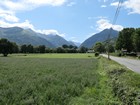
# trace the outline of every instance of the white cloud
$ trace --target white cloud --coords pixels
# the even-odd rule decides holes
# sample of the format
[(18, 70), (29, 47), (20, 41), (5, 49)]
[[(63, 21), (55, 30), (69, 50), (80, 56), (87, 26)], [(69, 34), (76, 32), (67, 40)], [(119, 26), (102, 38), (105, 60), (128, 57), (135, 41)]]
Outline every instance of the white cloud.
[(34, 26), (27, 20), (23, 21), (25, 22), (19, 23), (9, 23), (2, 20), (0, 20), (0, 27), (15, 27), (15, 26), (23, 28), (29, 28), (33, 30), (34, 30)]
[(108, 6), (104, 5), (101, 5), (102, 8), (106, 8)]
[[(123, 2), (122, 5), (124, 8), (128, 10), (129, 14), (140, 14), (140, 0), (127, 0)], [(115, 2), (111, 3), (111, 6), (117, 6), (118, 4), (118, 2)]]
[(76, 37), (70, 37), (70, 41), (77, 42), (79, 42)]
[(119, 25), (112, 25), (109, 20), (105, 19), (101, 19), (97, 21), (97, 30), (100, 31), (105, 30), (103, 29), (108, 29), (112, 27), (114, 29), (119, 31), (123, 29), (123, 26)]
[(9, 22), (18, 22), (20, 20), (15, 16), (14, 12), (6, 10), (4, 10), (0, 8), (0, 19), (2, 19)]
[(76, 5), (76, 2), (69, 2), (71, 3), (67, 4), (67, 6), (72, 7), (70, 6)]
[(110, 4), (112, 5), (110, 6), (118, 6), (119, 2), (114, 2)]
[(24, 0), (25, 5), (26, 4), (29, 4), (35, 6), (49, 5), (54, 6), (59, 6), (63, 5), (66, 1), (67, 0)]
[(64, 4), (64, 2), (65, 4), (67, 0), (18, 0), (14, 1), (8, 0), (2, 0), (4, 1), (0, 2), (0, 6), (1, 6), (8, 9), (9, 10), (14, 11), (29, 10), (42, 6), (48, 5), (55, 6), (60, 6)]
[(127, 0), (129, 1), (125, 1), (123, 4), (123, 5), (125, 8), (130, 10), (129, 14), (135, 14), (133, 13), (140, 14), (140, 0)]
[(63, 34), (58, 32), (57, 30), (51, 29), (49, 30), (34, 30), (34, 31), (47, 35), (51, 35), (49, 34), (54, 35), (58, 35), (62, 37), (66, 37), (65, 36), (64, 32)]
[(7, 21), (12, 22), (18, 22), (19, 20), (16, 16), (9, 14), (0, 14), (0, 18), (1, 18)]

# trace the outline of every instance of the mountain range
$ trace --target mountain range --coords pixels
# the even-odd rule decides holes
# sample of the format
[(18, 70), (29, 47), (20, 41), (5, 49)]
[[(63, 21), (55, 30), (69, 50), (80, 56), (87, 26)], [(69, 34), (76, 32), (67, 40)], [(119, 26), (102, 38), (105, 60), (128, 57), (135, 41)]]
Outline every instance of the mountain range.
[(54, 48), (62, 46), (64, 44), (76, 46), (74, 43), (75, 42), (70, 42), (66, 40), (62, 37), (58, 35), (47, 35), (39, 33), (36, 32), (30, 29), (24, 29), (19, 27), (15, 27), (5, 28), (0, 27), (0, 38), (6, 38), (11, 41), (14, 42), (15, 42), (19, 45), (27, 44), (31, 44), (35, 46), (42, 45), (44, 45), (50, 48)]
[(80, 46), (83, 46), (88, 48), (92, 48), (96, 42), (103, 42), (107, 40), (108, 38), (109, 33), (111, 32), (110, 37), (110, 39), (115, 38), (117, 38), (119, 33), (118, 31), (111, 29), (106, 29), (102, 31), (101, 32), (94, 35), (93, 35), (84, 41)]
[[(24, 29), (19, 27), (15, 27), (5, 28), (0, 27), (0, 38), (6, 38), (11, 41), (14, 42), (15, 42), (19, 45), (27, 44), (31, 44), (35, 46), (41, 45), (45, 45), (47, 47), (51, 48), (55, 48), (60, 47), (65, 44), (67, 45), (71, 45), (80, 47), (83, 46), (88, 48), (92, 48), (93, 45), (97, 42), (103, 42), (107, 40), (109, 32), (110, 32), (110, 29), (106, 29), (102, 31), (101, 32), (94, 35), (93, 35), (87, 39), (81, 44), (76, 42), (70, 41), (68, 41), (62, 37), (58, 35), (53, 35), (51, 34), (47, 35), (39, 33), (36, 32), (30, 29)], [(120, 32), (117, 31), (112, 29), (110, 38), (116, 38), (118, 37), (118, 33)]]

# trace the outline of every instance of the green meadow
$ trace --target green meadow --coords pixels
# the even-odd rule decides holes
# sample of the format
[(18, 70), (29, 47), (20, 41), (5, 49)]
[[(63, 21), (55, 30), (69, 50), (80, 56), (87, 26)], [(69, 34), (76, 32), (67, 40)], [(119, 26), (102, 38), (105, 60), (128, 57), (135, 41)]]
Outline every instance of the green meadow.
[[(139, 74), (134, 73), (130, 71), (118, 64), (112, 61), (108, 61), (107, 59), (100, 57), (94, 57), (94, 54), (14, 54), (7, 57), (0, 57), (0, 105), (124, 105), (122, 104), (128, 105), (139, 104), (139, 91), (140, 81), (139, 83), (140, 78)], [(131, 81), (135, 79), (135, 82)]]
[(20, 58), (18, 57), (25, 58), (93, 58), (94, 56), (94, 54), (89, 54), (91, 53), (87, 54), (89, 53), (85, 54), (80, 53), (82, 54), (75, 53), (73, 54), (62, 53), (58, 54), (53, 53), (49, 53), (47, 54), (13, 54), (8, 56), (12, 57), (16, 57)]

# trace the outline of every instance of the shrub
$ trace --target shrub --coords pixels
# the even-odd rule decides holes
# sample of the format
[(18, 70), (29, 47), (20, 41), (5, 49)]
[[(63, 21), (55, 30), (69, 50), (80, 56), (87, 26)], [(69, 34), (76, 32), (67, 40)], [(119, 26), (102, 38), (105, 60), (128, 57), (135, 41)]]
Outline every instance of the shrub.
[(138, 59), (140, 59), (140, 56), (138, 56)]
[(120, 57), (123, 55), (120, 53), (117, 55)]
[(125, 54), (128, 56), (137, 56), (137, 54), (133, 52)]
[(98, 57), (99, 55), (99, 53), (97, 52), (95, 52), (95, 57)]

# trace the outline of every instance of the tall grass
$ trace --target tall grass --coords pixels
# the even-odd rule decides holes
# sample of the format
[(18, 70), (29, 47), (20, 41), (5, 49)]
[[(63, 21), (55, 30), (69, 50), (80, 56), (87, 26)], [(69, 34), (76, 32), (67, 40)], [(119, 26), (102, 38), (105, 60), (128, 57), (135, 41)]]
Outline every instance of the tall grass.
[(81, 54), (76, 57), (77, 54), (72, 56), (65, 54), (57, 54), (59, 55), (54, 54), (56, 58), (46, 55), (42, 54), (39, 56), (39, 54), (27, 55), (28, 56), (21, 55), (13, 55), (9, 57), (0, 57), (0, 105), (139, 105), (140, 79), (140, 75), (132, 72), (118, 64), (112, 61), (108, 61), (107, 59), (100, 57), (95, 58), (93, 55)]
[(24, 58), (6, 57), (8, 58), (1, 57), (0, 60), (0, 105), (32, 105), (63, 105), (67, 105), (74, 97), (78, 97), (83, 94), (86, 88), (94, 87), (97, 83), (98, 83), (99, 79), (97, 72), (96, 73), (97, 69), (98, 61), (95, 59), (58, 59), (30, 58)]

